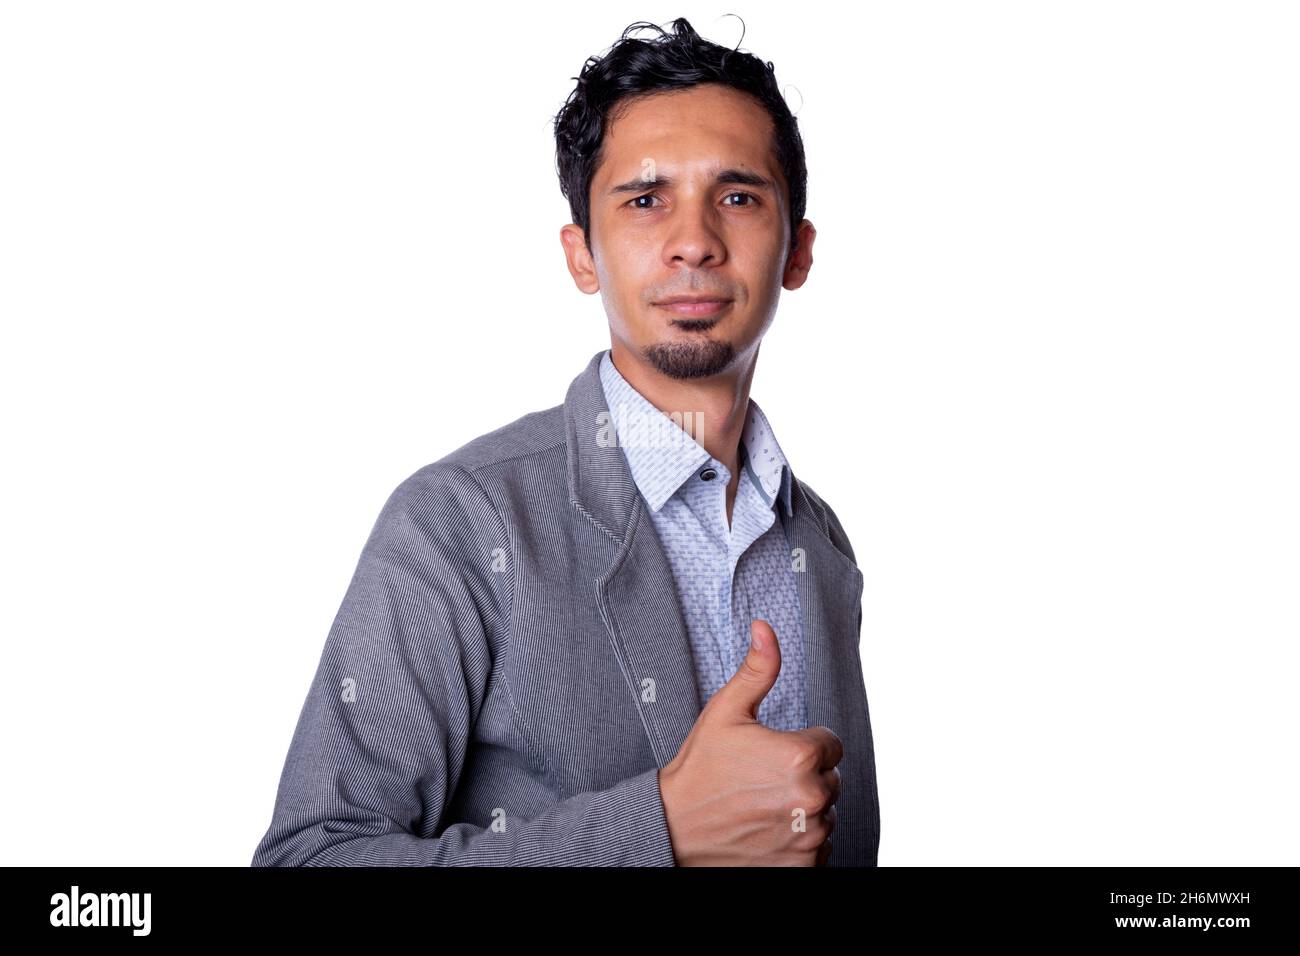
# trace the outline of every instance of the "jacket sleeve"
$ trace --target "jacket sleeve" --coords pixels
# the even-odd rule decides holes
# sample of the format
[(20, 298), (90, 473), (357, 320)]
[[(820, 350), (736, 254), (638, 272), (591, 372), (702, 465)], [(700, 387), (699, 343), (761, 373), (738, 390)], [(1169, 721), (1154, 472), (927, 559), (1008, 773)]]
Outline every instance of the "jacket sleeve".
[(505, 805), (503, 825), (439, 824), (459, 783), (490, 677), (494, 628), (507, 628), (514, 573), (506, 529), (494, 504), (469, 472), (452, 465), (435, 463), (400, 483), (381, 511), (329, 633), (282, 770), (270, 827), (254, 852), (252, 866), (427, 865), (675, 865), (655, 767), (607, 789), (577, 794), (521, 821)]

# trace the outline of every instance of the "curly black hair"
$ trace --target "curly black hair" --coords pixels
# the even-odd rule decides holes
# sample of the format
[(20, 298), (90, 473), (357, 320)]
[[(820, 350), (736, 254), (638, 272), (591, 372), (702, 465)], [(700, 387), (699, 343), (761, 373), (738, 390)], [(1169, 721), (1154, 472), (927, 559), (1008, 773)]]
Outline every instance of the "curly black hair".
[[(774, 124), (774, 149), (789, 189), (792, 249), (797, 245), (797, 228), (805, 213), (807, 175), (802, 141), (796, 121), (778, 87), (773, 66), (748, 53), (724, 47), (701, 38), (686, 19), (679, 18), (671, 22), (672, 33), (645, 21), (630, 24), (604, 57), (589, 56), (576, 80), (577, 84), (554, 120), (557, 171), (563, 196), (569, 201), (573, 222), (581, 227), (590, 247), (590, 187), (595, 170), (599, 167), (605, 129), (617, 116), (614, 107), (624, 108), (629, 96), (682, 89), (706, 83), (722, 84), (756, 97), (771, 116)], [(650, 41), (628, 35), (646, 28), (659, 31)]]

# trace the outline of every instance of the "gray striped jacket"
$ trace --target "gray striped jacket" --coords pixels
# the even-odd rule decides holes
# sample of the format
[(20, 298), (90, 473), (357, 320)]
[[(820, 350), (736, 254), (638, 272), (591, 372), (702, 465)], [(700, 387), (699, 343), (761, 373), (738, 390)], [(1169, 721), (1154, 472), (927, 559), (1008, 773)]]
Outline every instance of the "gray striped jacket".
[[(599, 377), (600, 350), (570, 386), (564, 404), (528, 414), (465, 445), (402, 481), (383, 506), (334, 621), (290, 744), (268, 830), (254, 852), (253, 866), (410, 865), (675, 865), (656, 772), (674, 757), (700, 711), (689, 643), (668, 562), (620, 447), (604, 439), (607, 408)], [(801, 549), (806, 569), (798, 578), (808, 680), (808, 723), (830, 727), (845, 745), (829, 866), (876, 866), (880, 822), (872, 736), (859, 649), (863, 580), (845, 532), (830, 507), (796, 476), (792, 517), (777, 509), (792, 549)]]

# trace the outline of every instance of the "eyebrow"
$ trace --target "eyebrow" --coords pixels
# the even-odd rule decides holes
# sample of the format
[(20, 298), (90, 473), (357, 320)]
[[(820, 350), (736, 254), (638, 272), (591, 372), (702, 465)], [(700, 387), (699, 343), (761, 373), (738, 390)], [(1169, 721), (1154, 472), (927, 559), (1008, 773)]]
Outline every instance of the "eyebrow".
[[(744, 185), (776, 192), (776, 186), (771, 180), (751, 172), (735, 168), (728, 168), (718, 172), (714, 179), (714, 184)], [(660, 175), (648, 180), (638, 178), (619, 184), (611, 188), (608, 194), (612, 196), (630, 193), (640, 193), (655, 189), (671, 188), (677, 180), (669, 176)]]

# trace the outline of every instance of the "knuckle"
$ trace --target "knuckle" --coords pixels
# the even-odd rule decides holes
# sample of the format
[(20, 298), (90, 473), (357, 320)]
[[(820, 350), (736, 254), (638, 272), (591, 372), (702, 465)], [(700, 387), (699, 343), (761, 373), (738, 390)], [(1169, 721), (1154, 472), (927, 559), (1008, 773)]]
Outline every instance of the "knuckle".
[(822, 814), (827, 806), (825, 794), (819, 789), (802, 791), (797, 797), (797, 805), (805, 810), (806, 814), (810, 817)]
[(815, 742), (806, 737), (798, 737), (791, 742), (787, 758), (790, 767), (793, 771), (802, 773), (817, 768), (819, 761), (819, 747)]
[(824, 843), (827, 835), (822, 833), (818, 827), (810, 826), (807, 830), (798, 834), (793, 842), (795, 851), (811, 854), (817, 852)]

